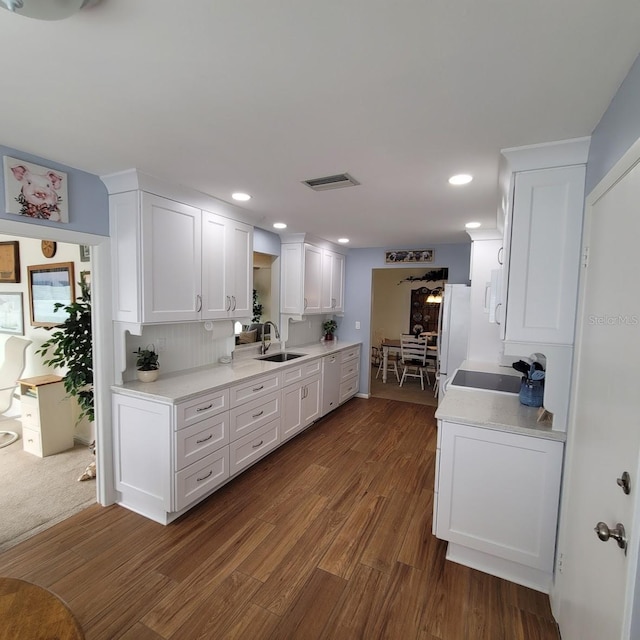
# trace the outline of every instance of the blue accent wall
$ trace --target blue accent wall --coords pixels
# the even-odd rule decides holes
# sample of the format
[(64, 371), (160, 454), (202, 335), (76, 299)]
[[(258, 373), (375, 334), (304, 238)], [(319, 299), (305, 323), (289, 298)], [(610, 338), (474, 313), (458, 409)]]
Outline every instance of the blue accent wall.
[[(369, 393), (371, 300), (372, 292), (372, 270), (382, 268), (403, 268), (424, 266), (404, 263), (393, 265), (385, 264), (385, 248), (350, 249), (346, 259), (345, 304), (344, 317), (338, 319), (340, 340), (362, 342), (362, 350), (360, 380), (360, 393)], [(426, 265), (425, 270), (448, 267), (449, 271), (448, 282), (452, 284), (469, 284), (470, 251), (471, 243), (433, 245), (427, 242), (418, 247), (402, 247), (401, 249), (413, 249), (434, 248), (435, 258), (432, 266)], [(360, 322), (360, 330), (355, 329), (355, 321)]]
[(107, 188), (98, 176), (55, 162), (17, 150), (0, 145), (0, 155), (12, 157), (66, 173), (68, 178), (69, 222), (64, 224), (17, 215), (6, 212), (5, 201), (4, 176), (0, 183), (0, 230), (2, 227), (1, 219), (36, 225), (46, 226), (103, 236), (109, 236), (109, 208)]
[(586, 193), (589, 194), (593, 189), (632, 145), (640, 138), (640, 55), (635, 61), (625, 79), (592, 134), (587, 167), (586, 182)]
[(253, 245), (253, 250), (260, 253), (277, 256), (281, 256), (281, 241), (280, 236), (276, 234), (257, 227), (254, 228)]

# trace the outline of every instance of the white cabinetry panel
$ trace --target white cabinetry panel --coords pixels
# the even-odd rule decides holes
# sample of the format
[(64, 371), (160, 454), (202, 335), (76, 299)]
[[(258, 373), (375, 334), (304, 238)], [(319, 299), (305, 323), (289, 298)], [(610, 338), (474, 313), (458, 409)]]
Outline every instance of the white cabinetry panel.
[(563, 442), (446, 422), (438, 424), (441, 431), (439, 460), (438, 465), (436, 535), (457, 545), (542, 572), (550, 579), (553, 569), (560, 483), (563, 452)]
[(145, 322), (162, 322), (195, 320), (198, 316), (198, 299), (200, 288), (201, 234), (200, 210), (187, 205), (149, 194), (142, 193), (142, 264), (143, 316)]
[(584, 165), (516, 173), (511, 237), (508, 292), (505, 340), (551, 344), (573, 344), (580, 256), (585, 172)]

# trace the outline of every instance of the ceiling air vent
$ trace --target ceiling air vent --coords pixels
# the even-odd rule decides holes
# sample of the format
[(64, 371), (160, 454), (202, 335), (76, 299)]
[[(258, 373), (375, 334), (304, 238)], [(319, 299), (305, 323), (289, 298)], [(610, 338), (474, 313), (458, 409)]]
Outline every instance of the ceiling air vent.
[(321, 191), (346, 187), (356, 186), (361, 184), (347, 173), (340, 174), (319, 178), (306, 180), (302, 182), (315, 191)]

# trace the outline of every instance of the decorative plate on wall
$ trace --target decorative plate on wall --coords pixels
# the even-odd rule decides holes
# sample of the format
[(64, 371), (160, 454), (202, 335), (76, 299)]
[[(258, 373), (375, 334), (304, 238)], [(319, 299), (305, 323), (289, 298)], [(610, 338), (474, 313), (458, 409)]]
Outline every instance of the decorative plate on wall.
[(55, 241), (43, 240), (41, 243), (41, 250), (43, 254), (47, 258), (51, 258), (55, 256), (57, 249), (57, 244)]

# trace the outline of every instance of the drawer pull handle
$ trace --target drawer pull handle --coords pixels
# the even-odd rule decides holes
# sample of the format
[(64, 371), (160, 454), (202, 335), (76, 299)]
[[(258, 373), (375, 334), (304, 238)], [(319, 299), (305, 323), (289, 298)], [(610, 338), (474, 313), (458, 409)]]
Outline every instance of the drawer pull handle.
[(264, 414), (264, 410), (262, 410), (258, 413), (253, 415), (253, 418), (257, 418)]
[(201, 478), (197, 478), (197, 482), (200, 482), (205, 480), (210, 477), (213, 473), (213, 472), (211, 469), (208, 474)]
[(257, 392), (263, 389), (264, 387), (264, 385), (262, 385), (256, 388), (253, 388), (253, 392)]
[(210, 403), (210, 404), (204, 407), (200, 407), (195, 410), (198, 412), (199, 412), (211, 409), (213, 405), (213, 403)]
[(262, 440), (257, 444), (253, 445), (252, 448), (255, 449), (259, 447), (263, 444), (264, 441)]
[(205, 442), (211, 439), (212, 439), (213, 435), (211, 433), (209, 436), (203, 439), (199, 440), (196, 441), (197, 444), (200, 444)]

